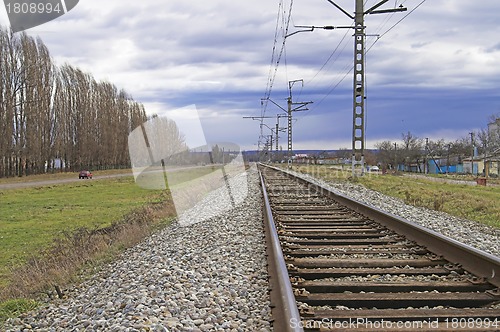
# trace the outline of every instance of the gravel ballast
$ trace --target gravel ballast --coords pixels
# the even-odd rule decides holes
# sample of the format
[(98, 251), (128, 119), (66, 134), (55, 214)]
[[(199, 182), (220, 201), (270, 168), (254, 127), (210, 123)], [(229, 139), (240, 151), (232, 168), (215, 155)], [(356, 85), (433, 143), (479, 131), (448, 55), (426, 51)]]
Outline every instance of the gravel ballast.
[(488, 226), (474, 221), (458, 218), (450, 215), (443, 212), (435, 211), (420, 207), (416, 207), (405, 204), (402, 200), (385, 195), (357, 184), (328, 182), (318, 179), (306, 174), (293, 171), (289, 171), (290, 173), (317, 184), (321, 185), (334, 192), (375, 207), (435, 231), (463, 243), (496, 256), (500, 258), (500, 229)]
[(191, 224), (185, 227), (176, 223), (152, 235), (138, 245), (128, 250), (116, 261), (104, 267), (94, 276), (69, 291), (65, 299), (54, 301), (37, 310), (9, 320), (4, 328), (8, 331), (34, 330), (39, 331), (271, 331), (267, 272), (261, 208), (261, 197), (256, 170), (254, 166), (247, 173), (245, 184), (241, 187), (248, 191), (248, 195), (240, 205), (208, 220)]

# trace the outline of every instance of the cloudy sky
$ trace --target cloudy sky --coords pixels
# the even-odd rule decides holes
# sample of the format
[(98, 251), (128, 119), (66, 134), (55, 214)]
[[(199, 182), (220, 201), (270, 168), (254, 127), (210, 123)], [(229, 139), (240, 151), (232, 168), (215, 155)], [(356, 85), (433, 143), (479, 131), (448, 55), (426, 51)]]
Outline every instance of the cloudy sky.
[[(107, 80), (126, 90), (151, 113), (162, 113), (194, 104), (200, 114), (207, 141), (231, 141), (247, 149), (255, 149), (259, 134), (259, 122), (242, 116), (260, 116), (264, 109), (260, 99), (265, 97), (270, 75), (274, 78), (270, 98), (285, 108), (288, 94), (288, 81), (302, 79), (305, 84), (296, 83), (292, 89), (294, 101), (313, 101), (308, 111), (294, 113), (294, 148), (334, 149), (351, 147), (352, 117), (352, 79), (353, 47), (352, 30), (342, 29), (298, 33), (286, 39), (285, 48), (278, 67), (272, 64), (273, 48), (276, 44), (275, 58), (280, 51), (291, 0), (209, 0), (152, 0), (134, 1), (112, 0), (80, 0), (77, 6), (65, 15), (43, 25), (27, 30), (28, 35), (41, 37), (58, 65), (69, 63), (91, 73), (99, 80)], [(367, 124), (366, 136), (368, 148), (383, 140), (399, 141), (403, 132), (409, 131), (421, 138), (454, 140), (486, 126), (490, 115), (500, 114), (500, 0), (486, 0), (479, 2), (467, 0), (391, 0), (381, 8), (393, 8), (402, 4), (408, 8), (408, 12), (367, 16)], [(353, 21), (325, 0), (293, 0), (288, 33), (297, 31), (294, 25), (349, 26)], [(354, 0), (335, 1), (350, 13), (354, 12)], [(265, 109), (266, 116), (276, 116), (281, 110), (270, 102)], [(9, 25), (6, 11), (3, 6), (0, 10), (0, 25)], [(275, 126), (275, 117), (265, 122), (270, 127)], [(367, 0), (366, 6), (370, 7), (379, 1)], [(286, 138), (283, 132), (280, 142), (285, 143)]]

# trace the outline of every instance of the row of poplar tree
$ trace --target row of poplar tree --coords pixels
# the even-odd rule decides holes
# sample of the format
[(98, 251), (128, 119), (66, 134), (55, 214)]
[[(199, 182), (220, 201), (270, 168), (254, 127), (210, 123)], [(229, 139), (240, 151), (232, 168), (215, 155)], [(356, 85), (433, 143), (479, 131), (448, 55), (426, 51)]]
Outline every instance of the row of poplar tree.
[(57, 170), (72, 171), (85, 168), (94, 169), (101, 169), (130, 166), (127, 143), (129, 133), (147, 119), (143, 105), (133, 100), (127, 93), (108, 82), (97, 82), (92, 75), (70, 65), (56, 66), (42, 40), (20, 33), (14, 33), (0, 26), (0, 177), (20, 176), (50, 172)]

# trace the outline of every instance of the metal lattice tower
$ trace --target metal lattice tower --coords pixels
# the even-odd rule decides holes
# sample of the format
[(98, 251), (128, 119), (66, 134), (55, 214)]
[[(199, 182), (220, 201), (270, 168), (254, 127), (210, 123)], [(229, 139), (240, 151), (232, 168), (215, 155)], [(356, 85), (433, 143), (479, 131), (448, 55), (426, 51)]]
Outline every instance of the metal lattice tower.
[[(344, 9), (333, 0), (326, 0), (351, 19), (354, 19), (354, 41), (354, 69), (353, 92), (353, 121), (352, 144), (352, 175), (356, 176), (358, 172), (364, 173), (365, 124), (365, 35), (364, 16), (368, 14), (382, 14), (406, 11), (408, 9), (401, 5), (397, 8), (383, 9), (377, 9), (386, 3), (390, 0), (382, 0), (370, 8), (364, 11), (364, 0), (355, 0), (355, 11), (354, 16)], [(311, 32), (318, 28), (327, 30), (352, 28), (352, 26), (295, 26), (303, 29), (291, 33), (285, 36), (286, 38), (301, 32)], [(288, 150), (290, 155), (292, 150), (291, 141), (291, 103), (291, 96), (290, 94), (288, 111), (289, 119), (289, 142)]]
[(288, 124), (287, 128), (288, 136), (288, 150), (289, 164), (291, 161), (293, 153), (292, 140), (292, 112), (305, 111), (309, 108), (305, 107), (313, 101), (303, 102), (293, 102), (292, 95), (292, 88), (295, 83), (299, 82), (303, 85), (303, 79), (298, 79), (300, 80), (295, 80), (289, 81), (289, 96), (287, 100), (287, 106)]
[[(370, 8), (365, 11), (364, 6), (364, 0), (355, 0), (355, 14), (353, 16), (332, 0), (326, 0), (351, 19), (354, 19), (354, 69), (353, 92), (353, 122), (352, 145), (352, 175), (356, 176), (359, 170), (363, 175), (364, 171), (364, 158), (365, 136), (365, 36), (366, 38), (364, 19), (365, 15), (370, 14), (381, 14), (405, 11), (408, 10), (401, 5), (397, 8), (376, 10), (390, 0), (382, 0)], [(335, 27), (322, 27), (332, 29)]]
[(287, 117), (288, 123), (287, 127), (288, 147), (287, 152), (288, 150), (288, 158), (291, 159), (292, 157), (292, 97), (290, 96), (287, 100)]
[(352, 174), (355, 175), (357, 173), (356, 166), (360, 166), (362, 175), (364, 172), (364, 157), (365, 135), (365, 42), (364, 9), (363, 0), (356, 0), (354, 46), (354, 54), (353, 107), (353, 123), (352, 146)]
[[(275, 105), (285, 112), (288, 121), (287, 130), (288, 141), (287, 152), (289, 164), (292, 159), (293, 150), (292, 141), (292, 112), (305, 111), (309, 108), (305, 107), (313, 101), (303, 102), (293, 102), (292, 95), (292, 88), (295, 82), (301, 82), (303, 85), (303, 80), (301, 79), (299, 80), (289, 81), (289, 96), (287, 99), (287, 109), (285, 109), (281, 106), (272, 100), (268, 98), (263, 100), (271, 101)], [(276, 135), (278, 135), (279, 128), (279, 124), (277, 122), (276, 129)], [(276, 140), (276, 151), (278, 148), (278, 144)], [(278, 114), (278, 122), (280, 116)]]

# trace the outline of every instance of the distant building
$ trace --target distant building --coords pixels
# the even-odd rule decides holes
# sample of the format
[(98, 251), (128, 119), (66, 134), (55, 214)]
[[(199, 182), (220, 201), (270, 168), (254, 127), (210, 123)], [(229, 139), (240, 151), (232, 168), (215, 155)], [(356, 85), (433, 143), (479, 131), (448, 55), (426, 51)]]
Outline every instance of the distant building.
[(486, 155), (484, 159), (485, 163), (485, 175), (488, 176), (499, 177), (500, 175), (500, 141), (500, 118), (496, 118), (495, 121), (488, 124), (488, 134), (495, 144), (492, 145), (497, 147), (493, 152)]
[(488, 176), (495, 177), (499, 177), (500, 175), (500, 148), (499, 148), (492, 153), (484, 157), (485, 165), (485, 175)]
[(336, 157), (334, 158), (321, 158), (317, 160), (317, 164), (324, 165), (340, 165), (345, 163), (344, 158), (340, 158)]
[(310, 158), (308, 154), (296, 154), (291, 158), (293, 159), (295, 163), (302, 164), (309, 164), (313, 163), (313, 159), (311, 156)]

